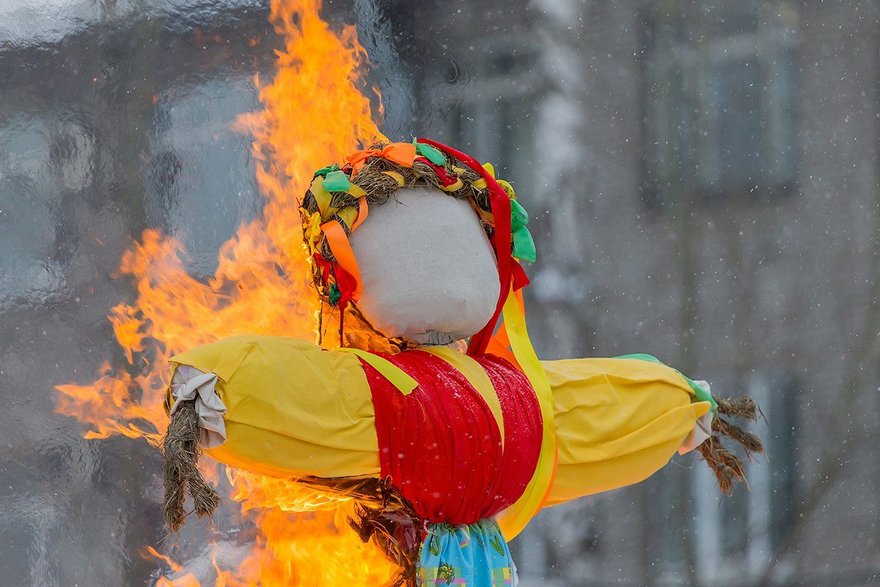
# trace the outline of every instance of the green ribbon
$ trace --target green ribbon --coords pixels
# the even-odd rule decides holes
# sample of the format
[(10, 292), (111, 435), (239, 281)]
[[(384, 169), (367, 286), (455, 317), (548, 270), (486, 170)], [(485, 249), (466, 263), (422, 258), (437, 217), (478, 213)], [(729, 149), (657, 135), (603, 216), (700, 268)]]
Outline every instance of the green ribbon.
[(347, 192), (350, 188), (351, 185), (349, 176), (340, 170), (334, 170), (327, 173), (322, 186), (328, 191), (333, 192)]
[(415, 142), (417, 153), (425, 157), (432, 163), (436, 165), (445, 165), (447, 161), (446, 158), (441, 151), (431, 145), (423, 143)]
[(322, 168), (315, 171), (314, 176), (320, 176), (324, 177), (329, 173), (340, 169), (337, 164), (332, 164)]
[(329, 296), (328, 296), (330, 304), (335, 306), (341, 297), (341, 293), (336, 283), (331, 284), (329, 292)]
[(528, 221), (528, 215), (525, 209), (515, 200), (511, 199), (511, 228), (513, 248), (513, 256), (526, 261), (534, 263), (536, 260), (536, 249), (534, 241), (527, 227)]

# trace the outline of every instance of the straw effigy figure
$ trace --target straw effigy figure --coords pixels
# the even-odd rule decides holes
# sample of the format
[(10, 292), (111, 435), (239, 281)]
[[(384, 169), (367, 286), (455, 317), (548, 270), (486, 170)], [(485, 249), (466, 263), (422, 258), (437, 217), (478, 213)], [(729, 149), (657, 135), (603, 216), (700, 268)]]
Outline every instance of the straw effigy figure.
[(374, 540), (401, 569), (398, 585), (432, 585), (457, 582), (481, 587), (516, 584), (516, 572), (507, 544), (541, 508), (642, 481), (667, 463), (674, 453), (698, 449), (725, 493), (744, 474), (740, 460), (723, 446), (722, 436), (743, 446), (747, 455), (763, 450), (758, 438), (729, 422), (727, 415), (755, 419), (757, 407), (749, 400), (715, 400), (705, 382), (695, 381), (647, 355), (540, 362), (528, 340), (521, 291), (529, 283), (519, 261), (535, 262), (535, 247), (527, 228), (528, 218), (509, 183), (495, 178), (492, 166), (437, 142), (420, 138), (412, 143), (379, 144), (349, 156), (344, 166), (332, 165), (317, 171), (301, 203), (304, 241), (321, 304), (318, 345), (289, 337), (235, 336), (176, 355), (166, 404), (172, 419), (165, 443), (166, 519), (174, 531), (184, 522), (184, 494), (191, 493), (197, 513), (207, 516), (220, 504), (217, 494), (201, 479), (195, 465), (201, 451), (230, 466), (286, 478), (356, 497), (359, 512), (351, 524), (364, 540)]

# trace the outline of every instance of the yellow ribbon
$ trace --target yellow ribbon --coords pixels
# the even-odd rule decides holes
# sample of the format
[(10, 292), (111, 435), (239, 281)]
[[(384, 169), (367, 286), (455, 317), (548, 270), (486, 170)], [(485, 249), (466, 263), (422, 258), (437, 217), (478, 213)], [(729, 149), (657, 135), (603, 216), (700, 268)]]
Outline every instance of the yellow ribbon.
[(544, 504), (554, 479), (557, 461), (557, 451), (554, 412), (551, 386), (530, 341), (526, 327), (524, 309), (521, 291), (512, 291), (502, 308), (503, 324), (514, 356), (520, 368), (529, 379), (535, 391), (539, 404), (543, 421), (542, 443), (539, 458), (532, 477), (523, 494), (514, 504), (500, 513), (496, 518), (507, 542), (520, 533)]
[(388, 176), (394, 179), (398, 183), (399, 187), (403, 187), (405, 185), (405, 181), (402, 174), (398, 172), (394, 171), (384, 171), (383, 174)]
[(375, 369), (405, 396), (409, 395), (418, 385), (417, 381), (401, 369), (386, 359), (382, 357), (361, 349), (345, 347), (342, 347), (336, 350), (348, 352), (354, 354), (363, 360)]
[(365, 190), (359, 186), (354, 184), (350, 184), (349, 188), (345, 192), (357, 198), (361, 198), (368, 196)]
[(462, 179), (458, 178), (455, 182), (447, 186), (440, 186), (443, 191), (450, 192), (454, 192), (460, 189), (464, 185)]
[(321, 234), (321, 216), (319, 212), (314, 212), (308, 216), (307, 221), (303, 223), (304, 239), (307, 244), (309, 255), (310, 258), (317, 250), (317, 242)]
[(358, 207), (350, 206), (338, 211), (337, 218), (342, 221), (347, 228), (352, 231), (354, 223), (358, 217)]
[(316, 176), (312, 182), (309, 189), (315, 198), (316, 199), (321, 217), (327, 219), (330, 215), (328, 213), (332, 196), (324, 187), (324, 177), (320, 176)]

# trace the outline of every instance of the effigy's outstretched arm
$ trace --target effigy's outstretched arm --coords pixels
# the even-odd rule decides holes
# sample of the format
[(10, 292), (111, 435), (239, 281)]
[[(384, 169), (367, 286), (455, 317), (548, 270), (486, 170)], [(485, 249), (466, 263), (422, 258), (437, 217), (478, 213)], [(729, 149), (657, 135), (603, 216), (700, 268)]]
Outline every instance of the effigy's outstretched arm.
[(296, 338), (237, 336), (195, 348), (172, 358), (172, 381), (165, 400), (171, 419), (165, 441), (165, 510), (167, 526), (175, 531), (184, 523), (183, 505), (186, 492), (192, 495), (197, 515), (211, 515), (220, 501), (201, 477), (195, 464), (201, 451), (226, 464), (260, 474), (282, 477), (350, 477), (377, 476), (380, 469), (372, 397), (362, 365), (355, 353), (326, 351), (317, 345)]
[(692, 380), (648, 355), (631, 355), (626, 357), (564, 360), (541, 362), (552, 388), (558, 449), (558, 467), (546, 503), (550, 507), (576, 498), (621, 487), (642, 481), (665, 465), (675, 453), (697, 449), (713, 470), (723, 491), (729, 491), (731, 482), (744, 477), (739, 459), (722, 446), (721, 436), (726, 436), (743, 445), (747, 454), (762, 451), (761, 443), (755, 436), (731, 424), (724, 416), (738, 416), (754, 419), (757, 410), (750, 400), (714, 400), (706, 383)]

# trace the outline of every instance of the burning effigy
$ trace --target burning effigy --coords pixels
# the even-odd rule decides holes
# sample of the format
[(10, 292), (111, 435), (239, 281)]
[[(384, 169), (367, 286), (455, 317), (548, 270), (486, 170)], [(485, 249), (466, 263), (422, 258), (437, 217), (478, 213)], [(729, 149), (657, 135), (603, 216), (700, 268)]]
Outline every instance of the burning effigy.
[[(260, 216), (242, 225), (219, 250), (217, 268), (207, 280), (188, 273), (180, 241), (148, 228), (122, 258), (118, 272), (135, 286), (135, 298), (112, 308), (109, 319), (127, 365), (103, 364), (94, 383), (58, 385), (57, 410), (87, 425), (87, 439), (120, 435), (166, 446), (166, 510), (170, 527), (183, 524), (182, 506), (189, 495), (197, 513), (208, 515), (222, 501), (215, 489), (217, 479), (257, 534), (244, 559), (229, 566), (215, 560), (216, 585), (377, 585), (394, 575), (399, 583), (514, 584), (516, 575), (507, 544), (541, 508), (639, 481), (664, 465), (676, 451), (699, 450), (725, 490), (743, 473), (739, 460), (721, 444), (724, 435), (757, 452), (761, 443), (721, 416), (755, 417), (754, 403), (713, 400), (707, 386), (645, 356), (540, 362), (528, 338), (522, 292), (528, 280), (520, 264), (537, 258), (524, 209), (510, 185), (495, 177), (492, 168), (452, 148), (427, 140), (392, 144), (379, 129), (362, 69), (366, 54), (352, 26), (335, 29), (320, 17), (318, 0), (273, 0), (271, 20), (283, 44), (271, 82), (254, 79), (264, 109), (239, 118), (238, 127), (252, 135), (257, 182), (264, 200)], [(200, 451), (230, 466), (205, 482), (195, 460)], [(194, 585), (199, 581), (175, 563), (179, 576), (158, 585)], [(371, 146), (346, 157), (356, 146)]]
[(397, 585), (465, 584), (483, 586), (516, 585), (516, 569), (507, 545), (541, 508), (641, 481), (662, 467), (677, 452), (700, 451), (725, 491), (744, 474), (739, 459), (722, 445), (722, 436), (740, 443), (748, 454), (762, 450), (758, 439), (726, 420), (726, 416), (756, 417), (756, 408), (749, 400), (714, 400), (707, 383), (689, 378), (648, 355), (540, 362), (528, 337), (522, 291), (529, 281), (520, 263), (536, 261), (535, 243), (528, 231), (528, 216), (511, 185), (495, 176), (493, 166), (428, 138), (406, 143), (377, 143), (315, 172), (300, 205), (303, 242), (319, 299), (317, 343), (291, 337), (240, 335), (195, 348), (172, 357), (173, 373), (165, 404), (172, 420), (165, 441), (166, 521), (174, 531), (184, 523), (184, 500), (189, 493), (199, 515), (211, 515), (220, 499), (201, 477), (195, 463), (200, 450), (231, 467), (294, 480), (356, 501), (351, 525), (364, 541), (373, 540), (399, 568)]

